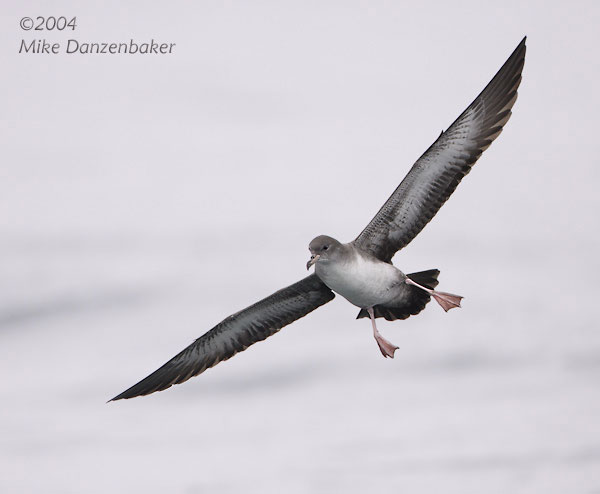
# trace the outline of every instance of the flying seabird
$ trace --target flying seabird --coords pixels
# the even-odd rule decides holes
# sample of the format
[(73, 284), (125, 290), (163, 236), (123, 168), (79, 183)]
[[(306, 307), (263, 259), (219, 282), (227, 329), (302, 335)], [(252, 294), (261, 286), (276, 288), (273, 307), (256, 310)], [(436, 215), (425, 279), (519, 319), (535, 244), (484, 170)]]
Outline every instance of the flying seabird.
[(167, 389), (172, 385), (181, 383), (276, 333), (282, 328), (332, 300), (336, 292), (361, 309), (357, 318), (370, 317), (373, 333), (383, 357), (393, 357), (397, 347), (382, 337), (376, 328), (376, 317), (392, 321), (418, 314), (433, 297), (445, 311), (460, 306), (461, 296), (435, 290), (440, 272), (435, 269), (406, 275), (391, 264), (392, 257), (418, 234), (446, 201), (483, 152), (501, 132), (510, 117), (520, 83), (526, 50), (525, 37), (483, 91), (414, 164), (407, 175), (371, 221), (354, 241), (344, 244), (329, 236), (321, 235), (312, 240), (309, 245), (311, 256), (306, 269), (315, 266), (315, 273), (228, 317), (150, 375), (111, 400), (127, 399)]

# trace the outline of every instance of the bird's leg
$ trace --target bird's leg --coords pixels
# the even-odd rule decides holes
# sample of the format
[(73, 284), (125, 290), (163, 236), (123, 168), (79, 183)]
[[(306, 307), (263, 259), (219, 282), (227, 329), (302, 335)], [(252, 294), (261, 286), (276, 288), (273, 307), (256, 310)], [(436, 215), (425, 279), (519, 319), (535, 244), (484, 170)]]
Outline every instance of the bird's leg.
[(368, 308), (367, 311), (370, 317), (372, 324), (374, 337), (378, 345), (380, 350), (384, 357), (394, 358), (394, 354), (395, 350), (399, 348), (384, 338), (379, 332), (376, 326), (376, 323), (373, 308)]
[(446, 312), (453, 308), (457, 308), (461, 307), (460, 303), (462, 298), (464, 297), (444, 292), (436, 291), (425, 287), (415, 282), (408, 277), (406, 277), (406, 283), (417, 287), (425, 291), (431, 295)]

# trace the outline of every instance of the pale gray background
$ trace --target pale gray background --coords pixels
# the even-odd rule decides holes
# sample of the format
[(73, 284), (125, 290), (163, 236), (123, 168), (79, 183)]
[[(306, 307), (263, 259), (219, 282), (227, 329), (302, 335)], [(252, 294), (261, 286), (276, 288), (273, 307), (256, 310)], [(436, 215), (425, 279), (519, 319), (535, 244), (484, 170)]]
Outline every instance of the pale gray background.
[[(2, 53), (0, 163), (0, 491), (9, 493), (396, 492), (440, 493), (600, 493), (600, 338), (596, 281), (599, 272), (597, 122), (599, 111), (598, 2), (222, 2), (28, 2), (3, 2), (0, 47)], [(432, 303), (422, 315), (403, 322), (380, 323), (383, 334), (401, 347), (394, 361), (381, 358), (366, 320), (355, 321), (356, 309), (340, 298), (278, 334), (186, 384), (146, 398), (105, 405), (105, 401), (142, 378), (227, 315), (304, 276), (308, 241), (324, 232), (347, 242), (356, 236), (403, 177), (413, 162), (483, 88), (525, 34), (529, 36), (524, 78), (511, 122), (436, 218), (394, 262), (405, 271), (441, 268), (441, 289), (465, 295), (464, 308), (447, 314)], [(35, 37), (18, 29), (22, 15), (78, 15), (76, 33), (46, 34), (48, 40), (117, 41), (154, 39), (178, 43), (173, 56), (18, 56), (19, 39)]]

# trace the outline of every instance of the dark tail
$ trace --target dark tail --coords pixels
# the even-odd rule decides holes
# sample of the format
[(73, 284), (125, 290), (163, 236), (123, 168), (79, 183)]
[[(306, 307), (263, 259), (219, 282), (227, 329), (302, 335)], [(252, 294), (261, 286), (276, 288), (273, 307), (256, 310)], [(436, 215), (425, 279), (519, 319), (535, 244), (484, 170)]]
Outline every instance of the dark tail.
[[(391, 306), (373, 306), (374, 314), (376, 318), (382, 317), (389, 321), (400, 320), (406, 319), (411, 315), (415, 315), (422, 311), (430, 299), (430, 295), (424, 291), (408, 284), (407, 287), (410, 291), (410, 297), (406, 300), (404, 300), (402, 305), (397, 307)], [(437, 269), (408, 274), (408, 277), (417, 283), (427, 288), (434, 289), (439, 283), (437, 278), (440, 273)], [(357, 319), (362, 318), (368, 318), (370, 314), (364, 309), (360, 309)]]

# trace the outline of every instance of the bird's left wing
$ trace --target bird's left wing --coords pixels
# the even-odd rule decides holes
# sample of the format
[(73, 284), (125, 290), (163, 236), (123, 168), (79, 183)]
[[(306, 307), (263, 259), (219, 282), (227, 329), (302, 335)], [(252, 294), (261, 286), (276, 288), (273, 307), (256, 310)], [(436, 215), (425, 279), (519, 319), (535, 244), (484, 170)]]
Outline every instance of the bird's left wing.
[(228, 317), (150, 375), (109, 401), (131, 398), (164, 390), (175, 384), (180, 384), (240, 352), (256, 342), (261, 341), (274, 334), (287, 325), (304, 316), (333, 299), (335, 294), (313, 274), (298, 282), (280, 290), (251, 306)]
[(405, 178), (373, 219), (355, 240), (353, 244), (386, 262), (390, 262), (394, 254), (409, 243), (433, 217), (449, 197), (483, 152), (501, 132), (511, 115), (511, 109), (517, 98), (517, 90), (520, 83), (526, 48), (524, 38), (491, 81), (473, 102), (415, 163)]

